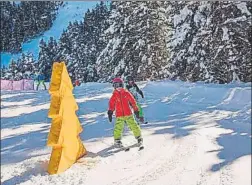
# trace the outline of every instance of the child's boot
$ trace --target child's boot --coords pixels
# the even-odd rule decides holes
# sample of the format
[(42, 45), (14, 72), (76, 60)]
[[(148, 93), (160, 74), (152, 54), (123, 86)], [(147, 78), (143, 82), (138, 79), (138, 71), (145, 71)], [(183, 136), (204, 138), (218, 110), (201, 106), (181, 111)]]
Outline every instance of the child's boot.
[(140, 136), (136, 138), (138, 143), (138, 145), (142, 145), (143, 144), (143, 140), (141, 136)]
[(119, 148), (123, 147), (122, 143), (120, 139), (116, 139), (114, 144), (115, 146), (115, 147)]
[(144, 117), (140, 117), (139, 120), (141, 124), (144, 124)]

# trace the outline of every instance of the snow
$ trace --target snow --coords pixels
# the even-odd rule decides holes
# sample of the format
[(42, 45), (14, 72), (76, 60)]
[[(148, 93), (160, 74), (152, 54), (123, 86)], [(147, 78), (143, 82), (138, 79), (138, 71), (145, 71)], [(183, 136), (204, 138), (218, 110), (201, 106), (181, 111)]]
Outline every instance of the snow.
[(120, 70), (124, 68), (125, 64), (123, 59), (119, 61), (118, 66), (117, 65), (114, 69), (114, 73), (112, 74), (116, 75), (119, 71), (120, 73)]
[(174, 38), (171, 43), (171, 46), (177, 46), (179, 44), (183, 43), (183, 42), (186, 38), (186, 33), (187, 35), (189, 28), (190, 30), (190, 24), (186, 23), (182, 24), (181, 26), (177, 27), (173, 37)]
[(181, 11), (180, 9), (180, 14), (176, 15), (174, 15), (174, 25), (175, 27), (179, 24), (186, 19), (186, 17), (190, 15), (192, 13), (191, 10), (190, 11), (186, 5)]
[[(86, 2), (78, 1), (65, 1), (65, 6), (61, 7), (60, 8), (58, 12), (57, 17), (54, 22), (52, 27), (41, 36), (31, 40), (31, 41), (22, 44), (22, 51), (26, 53), (27, 52), (31, 52), (34, 56), (36, 60), (38, 58), (39, 48), (39, 43), (41, 39), (48, 41), (50, 37), (54, 37), (57, 41), (60, 37), (64, 29), (66, 30), (67, 26), (70, 21), (79, 21), (83, 19), (85, 12), (89, 9), (94, 8), (98, 1), (84, 1)], [(5, 53), (1, 53), (1, 64), (4, 65), (8, 65), (8, 64), (11, 59), (12, 58), (16, 60), (21, 56), (21, 53), (17, 54), (12, 54), (4, 52)]]
[(129, 17), (126, 17), (124, 20), (124, 26), (126, 26), (129, 22)]
[(104, 33), (107, 34), (105, 33), (109, 33), (113, 34), (115, 30), (114, 25), (115, 27), (115, 23), (111, 25), (110, 26), (107, 30), (106, 29)]
[(237, 5), (237, 7), (241, 12), (243, 14), (247, 14), (249, 17), (251, 14), (248, 10), (246, 4), (246, 2), (237, 2), (236, 7)]
[[(194, 17), (194, 22), (196, 23), (197, 27), (203, 26), (205, 21), (205, 18), (201, 13), (197, 12)], [(199, 8), (200, 10), (200, 7)]]
[(147, 58), (148, 57), (144, 54), (141, 61), (144, 62), (145, 62)]
[(144, 46), (145, 42), (143, 39), (139, 39), (138, 42), (139, 46)]
[(121, 39), (119, 38), (115, 38), (117, 39), (113, 39), (112, 43), (113, 41), (113, 51), (116, 49), (121, 42)]
[(217, 51), (214, 57), (215, 60), (218, 55), (219, 55), (220, 51), (222, 51), (224, 47), (225, 46), (219, 46)]
[(223, 25), (231, 23), (236, 23), (240, 22), (245, 21), (247, 20), (246, 16), (242, 16), (242, 17), (233, 18), (233, 19), (228, 18), (223, 24)]
[(222, 27), (223, 33), (222, 41), (228, 41), (229, 40), (228, 29), (226, 27)]
[[(73, 92), (79, 107), (77, 114), (84, 129), (81, 135), (84, 144), (88, 151), (88, 155), (81, 159), (68, 170), (58, 175), (49, 176), (46, 171), (52, 148), (46, 147), (47, 136), (50, 128), (50, 120), (47, 116), (50, 101), (50, 97), (47, 91), (1, 91), (1, 145), (1, 181), (3, 185), (22, 184), (28, 185), (51, 184), (85, 184), (92, 185), (103, 184), (110, 185), (114, 184), (127, 185), (131, 184), (138, 185), (179, 185), (184, 184), (191, 185), (202, 184), (206, 185), (227, 184), (251, 185), (251, 84), (235, 83), (224, 85), (217, 84), (191, 83), (176, 81), (160, 81), (156, 82), (139, 82), (139, 87), (143, 90), (145, 97), (142, 104), (146, 119), (150, 124), (141, 125), (145, 149), (139, 152), (135, 147), (128, 152), (112, 150), (114, 117), (112, 125), (108, 122), (107, 113), (108, 100), (111, 95), (112, 89), (111, 84), (87, 83), (75, 88)], [(136, 141), (126, 126), (122, 143), (130, 145)]]

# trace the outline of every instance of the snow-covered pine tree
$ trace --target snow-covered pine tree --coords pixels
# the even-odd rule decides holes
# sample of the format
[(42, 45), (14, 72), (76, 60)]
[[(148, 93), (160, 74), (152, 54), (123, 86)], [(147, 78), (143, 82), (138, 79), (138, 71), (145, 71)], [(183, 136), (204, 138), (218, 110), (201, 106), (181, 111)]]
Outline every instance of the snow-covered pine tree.
[(19, 71), (18, 75), (21, 76), (18, 78), (25, 79), (31, 79), (32, 77), (35, 73), (36, 68), (36, 64), (32, 53), (30, 52), (29, 52), (25, 54), (23, 52), (20, 58), (19, 58), (17, 63), (18, 65), (18, 71)]
[(11, 80), (19, 80), (18, 75), (17, 75), (19, 71), (18, 70), (18, 65), (16, 61), (12, 59), (10, 62), (9, 66), (6, 73), (6, 79)]
[(21, 45), (19, 41), (19, 27), (15, 26), (19, 21), (17, 14), (18, 12), (15, 6), (15, 3), (7, 2), (2, 1), (4, 2), (0, 2), (1, 14), (1, 23), (0, 27), (1, 31), (1, 46), (0, 51), (9, 51), (15, 53), (20, 52), (21, 50)]
[(41, 39), (39, 46), (40, 48), (38, 62), (39, 72), (43, 73), (44, 74), (46, 79), (48, 80), (51, 77), (52, 65), (55, 59), (56, 52), (57, 48), (57, 44), (53, 37), (50, 37), (50, 38), (47, 45), (43, 39)]
[(22, 1), (18, 4), (14, 3), (16, 2), (0, 1), (1, 15), (1, 39), (1, 52), (10, 52), (15, 53), (21, 51), (21, 44), (26, 41), (42, 33), (47, 30), (51, 27), (53, 22), (56, 17), (57, 9), (63, 3), (57, 2), (52, 2), (54, 1), (49, 2), (39, 1)]
[(98, 77), (95, 65), (96, 59), (98, 55), (105, 46), (106, 44), (102, 35), (103, 31), (108, 27), (107, 19), (109, 11), (106, 5), (102, 1), (91, 11), (89, 10), (85, 13), (84, 20), (80, 22), (70, 22), (68, 26), (66, 31), (64, 31), (59, 41), (57, 52), (57, 58), (61, 58), (66, 61), (68, 70), (72, 81), (79, 80), (82, 82), (98, 81)]
[(22, 50), (21, 45), (21, 44), (18, 39), (19, 38), (18, 29), (17, 27), (14, 27), (11, 35), (12, 35), (10, 39), (9, 45), (10, 49), (9, 49), (11, 53), (18, 53)]
[(92, 11), (88, 11), (85, 15), (83, 23), (83, 33), (84, 37), (79, 39), (80, 43), (78, 44), (83, 46), (78, 48), (78, 53), (82, 54), (83, 55), (79, 57), (81, 60), (81, 64), (80, 62), (81, 68), (76, 72), (82, 76), (81, 80), (84, 82), (96, 81), (98, 80), (98, 76), (96, 66), (96, 60), (101, 51), (105, 48), (106, 44), (106, 40), (104, 37), (103, 33), (108, 27), (109, 26), (108, 21), (109, 10), (108, 9), (104, 2), (100, 2), (102, 3), (96, 5), (96, 6)]
[(86, 34), (87, 33), (84, 28), (84, 23), (82, 20), (79, 24), (79, 30), (78, 39), (76, 43), (77, 47), (75, 53), (75, 58), (77, 59), (77, 63), (74, 64), (73, 67), (74, 70), (72, 71), (73, 75), (72, 79), (73, 81), (78, 80), (81, 82), (85, 82), (85, 72), (86, 74), (85, 67), (85, 56), (87, 52), (86, 52), (88, 48), (87, 49)]
[[(72, 81), (79, 80), (83, 81), (78, 77), (79, 72), (83, 73), (84, 71), (84, 69), (81, 61), (84, 54), (82, 51), (81, 42), (79, 41), (83, 41), (83, 34), (81, 34), (81, 26), (83, 26), (81, 23), (79, 24), (80, 23), (76, 21), (72, 23), (74, 24), (69, 25), (68, 29), (68, 33), (70, 40), (71, 48), (72, 52), (67, 56), (67, 68), (69, 72), (70, 78), (71, 76)], [(85, 44), (85, 41), (84, 42)]]
[[(167, 45), (167, 38), (169, 34), (170, 26), (168, 20), (166, 16), (166, 12), (167, 4), (163, 1), (151, 1), (146, 4), (148, 9), (145, 16), (147, 16), (147, 24), (144, 26), (147, 26), (145, 35), (143, 35), (141, 39), (146, 36), (146, 48), (144, 55), (142, 55), (140, 65), (138, 68), (138, 72), (137, 77), (140, 77), (141, 81), (147, 78), (154, 79), (161, 79), (169, 76), (169, 72), (164, 70), (164, 69), (167, 64), (169, 55)], [(143, 57), (148, 57), (144, 60)], [(139, 39), (138, 42), (139, 44)]]
[(170, 16), (169, 22), (172, 26), (172, 34), (167, 38), (168, 42), (168, 46), (170, 53), (168, 68), (171, 74), (170, 78), (179, 78), (183, 80), (187, 80), (188, 72), (188, 63), (191, 66), (195, 65), (194, 61), (191, 61), (192, 59), (188, 52), (193, 47), (189, 48), (192, 44), (194, 37), (197, 32), (198, 28), (195, 22), (194, 17), (196, 12), (198, 8), (198, 2), (185, 2), (182, 1), (178, 2), (167, 2), (169, 3), (167, 16)]
[[(107, 41), (107, 45), (97, 58), (97, 68), (99, 75), (100, 80), (105, 81), (109, 80), (111, 77), (111, 75), (115, 75), (120, 71), (124, 72), (125, 66), (125, 58), (127, 58), (122, 55), (127, 53), (128, 51), (124, 48), (127, 43), (126, 36), (127, 32), (125, 28), (127, 26), (129, 20), (128, 19), (132, 12), (131, 6), (132, 7), (137, 2), (112, 2), (111, 5), (111, 10), (110, 15), (108, 21), (110, 25), (110, 27), (104, 32), (104, 36), (103, 36), (106, 40)], [(121, 47), (123, 48), (118, 48)]]
[(9, 45), (12, 35), (11, 36), (13, 24), (12, 23), (12, 17), (14, 13), (14, 9), (12, 3), (9, 1), (2, 1), (0, 2), (0, 6), (1, 12), (0, 10), (1, 16), (0, 26), (1, 32), (0, 31), (1, 37), (1, 49), (0, 51), (6, 51), (10, 50), (10, 46)]
[[(76, 56), (76, 49), (78, 46), (75, 41), (76, 37), (79, 37), (78, 31), (79, 27), (78, 23), (76, 21), (73, 25), (70, 21), (69, 24), (67, 28), (67, 31), (64, 30), (61, 36), (57, 47), (55, 52), (57, 61), (64, 61), (66, 64), (69, 74), (69, 75), (73, 82), (75, 79), (75, 77), (74, 66), (77, 60), (78, 59), (73, 56)], [(70, 33), (69, 30), (73, 31), (73, 34)]]
[(60, 58), (66, 62), (71, 77), (73, 81), (77, 79), (82, 82), (97, 81), (106, 81), (110, 80), (112, 76), (132, 74), (138, 80), (168, 78), (178, 78), (182, 80), (195, 81), (201, 81), (223, 83), (229, 82), (234, 80), (251, 81), (251, 2), (197, 2), (168, 1), (164, 2), (112, 2), (110, 9), (102, 2), (92, 10), (88, 10), (85, 15), (84, 21), (70, 23), (66, 31), (64, 31), (57, 46), (55, 40), (51, 39), (48, 44), (41, 42), (39, 58), (39, 68), (50, 78), (50, 69), (53, 61)]
[(63, 32), (59, 40), (56, 54), (57, 56), (55, 57), (59, 60), (66, 60), (66, 62), (68, 61), (66, 57), (72, 53), (72, 49), (71, 42), (69, 35), (66, 30), (63, 30)]
[(7, 80), (6, 72), (7, 74), (7, 69), (5, 65), (1, 66), (1, 79), (5, 80), (6, 78)]
[(251, 43), (249, 40), (249, 33), (251, 32), (252, 20), (251, 12), (248, 9), (249, 5), (251, 8), (251, 2), (213, 2), (213, 13), (212, 17), (213, 31), (212, 39), (210, 45), (210, 56), (212, 60), (212, 65), (210, 69), (214, 77), (214, 81), (218, 83), (227, 83), (236, 80), (241, 80), (246, 82), (251, 81), (252, 74), (251, 73)]
[(47, 45), (45, 41), (42, 39), (41, 38), (39, 45), (39, 52), (38, 63), (38, 67), (40, 72), (44, 72), (44, 74), (46, 70), (45, 70), (49, 64), (47, 62), (49, 59), (48, 54), (47, 56), (48, 52)]
[(172, 7), (171, 12), (175, 10), (175, 14), (172, 14), (173, 20), (173, 30), (171, 38), (169, 39), (169, 47), (171, 52), (171, 56), (169, 60), (169, 70), (174, 76), (179, 78), (182, 80), (215, 82), (220, 83), (224, 83), (243, 78), (242, 81), (246, 81), (245, 78), (251, 79), (251, 73), (247, 73), (251, 70), (250, 55), (251, 57), (251, 45), (249, 41), (249, 36), (251, 24), (251, 12), (248, 11), (251, 4), (247, 2), (170, 2)]
[(165, 15), (164, 2), (112, 2), (111, 9), (111, 13), (109, 19), (110, 27), (105, 32), (105, 36), (108, 40), (108, 44), (97, 59), (97, 64), (99, 65), (98, 70), (101, 79), (106, 81), (110, 80), (112, 76), (116, 75), (119, 71), (123, 76), (129, 74), (140, 80), (151, 78), (161, 78), (168, 74), (163, 74), (163, 68), (167, 63), (168, 56), (166, 36), (169, 30), (167, 27), (169, 26)]

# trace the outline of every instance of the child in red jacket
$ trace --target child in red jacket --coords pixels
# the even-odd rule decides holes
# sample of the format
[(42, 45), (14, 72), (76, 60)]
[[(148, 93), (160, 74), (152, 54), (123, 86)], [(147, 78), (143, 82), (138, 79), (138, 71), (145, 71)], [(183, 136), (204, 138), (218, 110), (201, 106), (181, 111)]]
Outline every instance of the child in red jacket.
[(123, 88), (123, 81), (119, 78), (115, 78), (113, 81), (113, 86), (115, 89), (111, 98), (110, 99), (109, 104), (109, 108), (108, 113), (109, 121), (112, 122), (112, 116), (115, 109), (116, 113), (116, 122), (114, 128), (114, 135), (115, 145), (122, 148), (122, 144), (121, 140), (122, 134), (124, 127), (124, 123), (126, 122), (128, 126), (133, 133), (138, 142), (138, 144), (142, 144), (143, 141), (141, 135), (141, 131), (139, 126), (135, 120), (132, 114), (132, 112), (130, 106), (134, 109), (134, 112), (137, 118), (139, 118), (139, 111), (135, 100), (131, 93)]

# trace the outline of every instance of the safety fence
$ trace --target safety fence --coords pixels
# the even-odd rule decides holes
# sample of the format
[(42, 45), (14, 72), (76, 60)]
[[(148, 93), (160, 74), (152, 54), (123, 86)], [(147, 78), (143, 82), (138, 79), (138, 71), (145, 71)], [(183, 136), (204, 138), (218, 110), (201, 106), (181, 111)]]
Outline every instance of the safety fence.
[(24, 79), (22, 80), (15, 81), (13, 80), (1, 80), (1, 90), (34, 90), (34, 80)]

